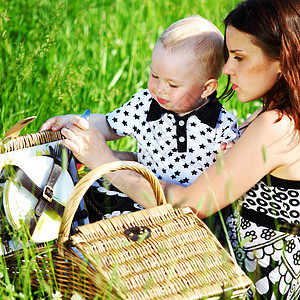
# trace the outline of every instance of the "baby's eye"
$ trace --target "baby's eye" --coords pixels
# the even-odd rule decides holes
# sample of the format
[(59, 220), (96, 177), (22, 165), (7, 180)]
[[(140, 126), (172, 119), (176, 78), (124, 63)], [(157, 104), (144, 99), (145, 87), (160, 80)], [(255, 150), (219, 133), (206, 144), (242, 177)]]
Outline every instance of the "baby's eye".
[(158, 78), (158, 76), (152, 73), (152, 77), (156, 79)]
[(170, 83), (169, 82), (169, 86), (173, 88), (177, 88), (178, 86), (174, 84)]

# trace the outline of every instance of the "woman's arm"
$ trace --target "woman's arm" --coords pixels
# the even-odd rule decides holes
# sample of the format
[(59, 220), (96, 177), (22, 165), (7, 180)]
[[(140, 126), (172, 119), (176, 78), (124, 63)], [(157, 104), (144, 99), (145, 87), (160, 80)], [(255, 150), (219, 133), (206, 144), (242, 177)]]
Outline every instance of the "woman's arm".
[(137, 161), (137, 154), (136, 152), (122, 151), (116, 151), (112, 150), (114, 155), (115, 155), (118, 160), (133, 161)]
[[(200, 217), (205, 217), (228, 205), (243, 195), (263, 177), (267, 174), (275, 171), (281, 169), (284, 176), (284, 169), (293, 161), (300, 158), (299, 153), (299, 146), (297, 147), (291, 142), (295, 136), (291, 133), (293, 128), (291, 120), (286, 116), (279, 122), (275, 123), (278, 117), (278, 112), (266, 112), (254, 120), (248, 127), (233, 147), (221, 158), (215, 164), (210, 167), (188, 187), (184, 188), (166, 184), (165, 190), (170, 192), (175, 204), (186, 199), (186, 204), (197, 210)], [(205, 201), (198, 207), (202, 197)]]
[[(216, 163), (207, 169), (194, 183), (187, 187), (161, 182), (168, 200), (175, 205), (187, 205), (198, 211), (199, 217), (205, 217), (228, 205), (241, 196), (265, 175), (272, 171), (289, 163), (292, 150), (290, 144), (291, 135), (287, 134), (291, 123), (286, 116), (279, 122), (275, 123), (279, 114), (275, 112), (265, 112), (253, 121), (233, 147)], [(64, 141), (65, 146), (71, 149), (79, 160), (92, 169), (101, 164), (119, 160), (106, 144), (105, 139), (97, 130), (89, 126), (89, 123), (82, 119), (68, 129), (64, 129), (63, 133), (68, 139)], [(147, 181), (137, 174), (130, 171), (119, 171), (106, 176), (110, 181), (121, 190), (144, 207), (154, 206), (154, 200), (150, 203), (144, 198), (144, 192), (154, 197)]]

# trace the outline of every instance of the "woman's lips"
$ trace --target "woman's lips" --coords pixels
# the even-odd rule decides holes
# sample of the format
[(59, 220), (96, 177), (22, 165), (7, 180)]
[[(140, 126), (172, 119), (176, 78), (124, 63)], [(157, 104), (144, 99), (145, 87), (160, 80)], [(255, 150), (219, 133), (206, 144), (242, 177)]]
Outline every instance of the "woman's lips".
[(238, 86), (234, 84), (232, 84), (232, 89), (235, 90), (239, 87)]
[(164, 105), (168, 103), (169, 101), (166, 100), (161, 98), (157, 97), (157, 101), (161, 104)]

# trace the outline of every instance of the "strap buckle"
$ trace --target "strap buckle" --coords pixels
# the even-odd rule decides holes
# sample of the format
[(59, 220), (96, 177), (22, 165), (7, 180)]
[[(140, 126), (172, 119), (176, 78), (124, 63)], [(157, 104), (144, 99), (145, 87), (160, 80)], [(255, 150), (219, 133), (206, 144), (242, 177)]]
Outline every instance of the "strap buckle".
[(46, 199), (48, 202), (52, 202), (53, 199), (53, 195), (54, 191), (52, 187), (48, 185), (46, 185), (43, 190), (43, 192), (42, 197)]

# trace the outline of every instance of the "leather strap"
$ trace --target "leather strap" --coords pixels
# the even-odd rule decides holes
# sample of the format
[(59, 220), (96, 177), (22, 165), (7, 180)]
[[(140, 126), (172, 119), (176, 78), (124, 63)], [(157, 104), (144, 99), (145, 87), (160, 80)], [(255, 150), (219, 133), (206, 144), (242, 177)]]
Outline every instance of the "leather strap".
[(61, 168), (58, 164), (53, 163), (47, 182), (43, 190), (34, 183), (26, 174), (22, 169), (17, 166), (11, 165), (15, 171), (15, 176), (13, 180), (20, 183), (20, 184), (38, 199), (37, 203), (34, 209), (34, 215), (30, 222), (30, 227), (29, 231), (32, 236), (34, 230), (39, 219), (43, 212), (48, 208), (49, 208), (55, 212), (61, 217), (63, 216), (64, 206), (59, 203), (53, 199), (53, 189), (61, 173)]
[[(52, 168), (51, 170), (45, 186), (42, 193), (38, 199), (37, 203), (34, 210), (35, 213), (30, 222), (30, 227), (29, 231), (31, 235), (32, 235), (39, 219), (44, 211), (45, 211), (47, 207), (53, 209), (50, 205), (53, 201), (53, 192), (54, 186), (58, 179), (61, 173), (62, 168), (53, 162)], [(55, 209), (53, 210), (58, 213)], [(63, 207), (62, 214), (64, 209)]]
[[(35, 198), (40, 199), (43, 195), (43, 190), (34, 183), (26, 174), (22, 169), (17, 166), (12, 166), (14, 169), (16, 173), (15, 174), (14, 181), (18, 182), (26, 189), (32, 194), (33, 194)], [(47, 203), (48, 207), (58, 214), (61, 218), (63, 216), (64, 208), (65, 207), (56, 201), (57, 200), (52, 199), (52, 201)], [(57, 180), (59, 176), (60, 175), (58, 175)]]

